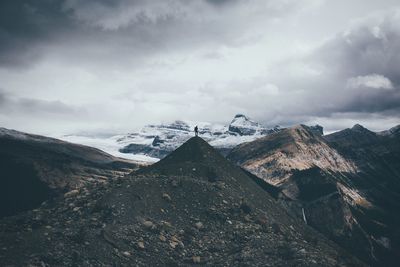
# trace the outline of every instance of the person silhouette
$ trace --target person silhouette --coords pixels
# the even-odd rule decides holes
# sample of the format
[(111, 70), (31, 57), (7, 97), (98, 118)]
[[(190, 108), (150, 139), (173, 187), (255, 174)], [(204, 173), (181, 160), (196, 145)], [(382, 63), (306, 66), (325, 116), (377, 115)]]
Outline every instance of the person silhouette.
[(194, 128), (195, 136), (198, 136), (198, 127), (197, 124)]

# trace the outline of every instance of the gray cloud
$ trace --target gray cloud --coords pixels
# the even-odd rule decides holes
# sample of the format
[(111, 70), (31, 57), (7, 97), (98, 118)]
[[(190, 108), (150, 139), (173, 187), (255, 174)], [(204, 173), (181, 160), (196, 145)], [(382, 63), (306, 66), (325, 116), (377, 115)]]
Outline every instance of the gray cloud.
[(68, 14), (62, 10), (62, 5), (60, 1), (53, 1), (49, 0), (43, 1), (15, 0), (6, 0), (0, 2), (0, 64), (8, 66), (22, 66), (37, 60), (43, 52), (42, 46), (54, 38), (58, 34), (65, 31), (72, 26), (71, 22), (68, 18)]
[(383, 74), (398, 86), (400, 79), (400, 70), (399, 68), (400, 56), (398, 52), (400, 49), (400, 29), (399, 24), (400, 20), (398, 10), (388, 14), (377, 22), (376, 19), (366, 20), (364, 24), (339, 35), (335, 38), (320, 48), (316, 53), (315, 62), (322, 65), (330, 62), (329, 66), (331, 74), (343, 77), (352, 77), (360, 75), (367, 75), (373, 73)]
[[(334, 95), (343, 95), (347, 97), (343, 100), (339, 99), (337, 112), (342, 111), (347, 112), (351, 111), (364, 112), (383, 112), (393, 110), (399, 111), (400, 107), (400, 26), (400, 18), (398, 12), (392, 12), (378, 22), (366, 20), (364, 23), (349, 31), (339, 35), (324, 45), (313, 54), (311, 59), (312, 63), (316, 65), (329, 80), (326, 84), (332, 84), (337, 88), (328, 88), (332, 91), (329, 95), (334, 100)], [(357, 88), (352, 88), (345, 85), (350, 80), (359, 79), (364, 76), (364, 82)], [(371, 79), (375, 79), (375, 83), (387, 82), (389, 88), (376, 87)], [(365, 81), (369, 77), (369, 83)]]
[[(245, 113), (268, 125), (316, 122), (332, 128), (373, 117), (373, 126), (378, 128), (380, 119), (382, 128), (400, 118), (400, 26), (399, 11), (374, 12), (379, 8), (392, 10), (397, 1), (349, 1), (343, 11), (343, 3), (320, 0), (272, 0), (262, 1), (234, 0), (201, 0), (197, 1), (169, 0), (84, 0), (46, 0), (42, 1), (6, 0), (0, 2), (0, 74), (1, 86), (9, 91), (0, 93), (0, 123), (18, 127), (29, 121), (41, 119), (40, 126), (32, 125), (32, 129), (38, 130), (51, 124), (55, 130), (62, 126), (65, 131), (85, 130), (85, 127), (129, 130), (147, 123), (177, 119), (226, 122), (236, 113)], [(372, 17), (353, 19), (376, 12)], [(347, 30), (349, 23), (354, 25)], [(5, 117), (12, 111), (13, 115)]]
[(17, 97), (10, 93), (0, 90), (0, 113), (4, 115), (11, 114), (22, 116), (30, 117), (41, 116), (51, 116), (55, 117), (62, 116), (72, 117), (84, 115), (86, 112), (83, 108), (71, 106), (62, 102), (58, 100), (52, 101), (31, 98), (21, 97)]
[(282, 17), (299, 8), (303, 2), (310, 2), (311, 0), (294, 1), (290, 0), (278, 5), (274, 0), (251, 2), (243, 0), (228, 1), (214, 0), (189, 1), (173, 0), (156, 0), (152, 1), (136, 0), (89, 0), (85, 1), (73, 0), (50, 0), (42, 1), (18, 0), (5, 0), (0, 3), (0, 66), (11, 67), (22, 67), (34, 64), (45, 56), (49, 56), (96, 68), (100, 64), (107, 64), (113, 67), (140, 66), (150, 58), (156, 57), (162, 53), (192, 51), (205, 46), (213, 47), (242, 45), (252, 41), (263, 32), (260, 23)]
[(277, 112), (266, 111), (265, 114), (259, 113), (258, 117), (266, 121), (275, 120), (277, 116), (285, 123), (293, 123), (293, 117), (297, 120), (306, 121), (316, 117), (326, 118), (338, 113), (349, 114), (389, 114), (398, 118), (400, 117), (400, 29), (400, 19), (399, 12), (389, 12), (383, 16), (361, 20), (349, 30), (336, 35), (303, 57), (290, 59), (283, 62), (270, 71), (268, 79), (284, 91), (280, 96), (272, 97), (271, 102), (279, 103)]

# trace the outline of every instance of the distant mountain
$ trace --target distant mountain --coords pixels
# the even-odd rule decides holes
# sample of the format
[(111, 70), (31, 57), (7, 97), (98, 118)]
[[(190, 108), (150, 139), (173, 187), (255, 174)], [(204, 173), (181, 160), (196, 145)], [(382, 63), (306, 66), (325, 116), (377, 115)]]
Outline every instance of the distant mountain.
[(381, 135), (393, 137), (398, 137), (400, 134), (400, 125), (398, 125), (388, 130), (376, 133), (379, 135)]
[(163, 158), (182, 144), (194, 135), (193, 129), (197, 124), (199, 128), (199, 135), (222, 153), (227, 154), (233, 147), (244, 142), (252, 141), (258, 138), (282, 130), (278, 125), (271, 129), (268, 129), (244, 115), (238, 114), (233, 119), (229, 125), (214, 124), (205, 122), (175, 121), (169, 124), (151, 125), (143, 127), (140, 131), (127, 134), (113, 136), (108, 138), (100, 138), (77, 136), (65, 136), (61, 139), (92, 146), (99, 148), (112, 154), (117, 156), (146, 161), (153, 162)]
[(74, 196), (67, 195), (30, 212), (0, 220), (0, 258), (3, 265), (28, 266), (190, 266), (196, 265), (216, 266), (364, 266), (364, 264), (300, 221), (288, 215), (276, 200), (243, 171), (228, 161), (212, 147), (199, 137), (192, 137), (180, 147), (157, 163), (139, 170), (124, 178), (99, 186), (89, 185)]
[(234, 118), (229, 125), (228, 130), (228, 131), (232, 133), (236, 133), (241, 136), (256, 135), (265, 135), (280, 129), (279, 125), (278, 127), (277, 125), (275, 129), (270, 129), (268, 130), (263, 127), (258, 123), (254, 121), (253, 121), (244, 115), (242, 114), (237, 114)]
[(312, 226), (365, 261), (373, 265), (396, 266), (398, 261), (400, 238), (398, 227), (400, 220), (397, 210), (400, 210), (400, 142), (396, 128), (377, 134), (357, 124), (353, 128), (323, 136), (310, 127), (299, 125), (238, 146), (231, 151), (228, 158), (259, 177), (277, 186), (283, 196), (280, 201), (292, 214), (296, 214)]
[(0, 129), (0, 218), (24, 210), (36, 207), (53, 196), (74, 189), (79, 188), (87, 183), (104, 181), (130, 172), (138, 167), (136, 163), (115, 157), (94, 148), (70, 143), (47, 137), (29, 134), (3, 128)]

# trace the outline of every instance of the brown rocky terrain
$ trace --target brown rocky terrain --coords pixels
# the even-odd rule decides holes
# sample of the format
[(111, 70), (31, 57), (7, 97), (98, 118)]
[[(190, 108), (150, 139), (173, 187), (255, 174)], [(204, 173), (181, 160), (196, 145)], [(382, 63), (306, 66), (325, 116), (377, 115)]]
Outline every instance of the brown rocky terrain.
[(244, 171), (229, 162), (199, 137), (194, 137), (161, 161), (122, 178), (108, 180), (104, 183), (90, 183), (51, 202), (46, 202), (37, 209), (0, 220), (0, 262), (5, 266), (190, 266), (196, 265), (209, 266), (365, 266), (361, 262), (299, 220), (289, 215), (275, 199)]
[(79, 188), (88, 183), (102, 181), (121, 176), (139, 167), (137, 163), (114, 157), (104, 152), (94, 148), (70, 143), (51, 138), (0, 128), (0, 217), (14, 214), (19, 211), (30, 209), (58, 194), (74, 189)]
[(302, 125), (285, 129), (281, 131), (256, 140), (252, 142), (242, 144), (238, 146), (229, 154), (229, 158), (251, 172), (273, 184), (278, 185), (284, 182), (291, 174), (293, 170), (304, 170), (316, 166), (320, 168), (334, 172), (339, 172), (356, 173), (357, 169), (354, 163), (344, 158), (334, 149), (329, 146), (321, 136), (313, 131), (309, 127)]
[(396, 211), (400, 209), (400, 175), (400, 154), (398, 127), (381, 133), (371, 132), (359, 125), (330, 135), (322, 136), (306, 126), (300, 125), (239, 146), (232, 150), (228, 158), (260, 178), (277, 186), (281, 193), (281, 202), (292, 213), (305, 220), (308, 224), (370, 264), (375, 266), (396, 266), (399, 259), (399, 217)]

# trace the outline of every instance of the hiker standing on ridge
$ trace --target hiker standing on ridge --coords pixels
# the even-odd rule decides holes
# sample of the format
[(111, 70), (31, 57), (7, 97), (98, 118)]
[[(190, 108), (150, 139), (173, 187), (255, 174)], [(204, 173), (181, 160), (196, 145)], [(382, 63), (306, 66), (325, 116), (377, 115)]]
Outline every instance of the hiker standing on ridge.
[(197, 124), (194, 128), (195, 136), (198, 136), (198, 127)]

